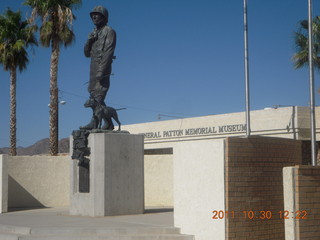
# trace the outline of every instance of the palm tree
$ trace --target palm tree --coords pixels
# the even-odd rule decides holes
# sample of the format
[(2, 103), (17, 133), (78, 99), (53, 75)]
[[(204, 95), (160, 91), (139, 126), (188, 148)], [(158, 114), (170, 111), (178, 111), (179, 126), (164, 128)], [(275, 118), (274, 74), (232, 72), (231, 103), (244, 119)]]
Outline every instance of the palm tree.
[[(295, 32), (295, 43), (297, 51), (293, 56), (292, 59), (293, 60), (295, 69), (297, 69), (308, 65), (309, 60), (308, 59), (308, 20), (303, 20), (299, 22), (299, 28), (297, 32)], [(313, 62), (316, 69), (320, 70), (320, 16), (318, 16), (314, 18), (312, 26), (313, 36)]]
[(28, 62), (28, 55), (26, 49), (28, 46), (37, 45), (37, 42), (34, 33), (36, 30), (36, 26), (32, 26), (26, 21), (21, 21), (21, 15), (20, 11), (14, 12), (8, 8), (3, 15), (0, 15), (0, 62), (3, 66), (6, 71), (10, 71), (10, 155), (15, 156), (16, 154), (16, 77), (17, 67), (21, 71), (25, 69)]
[(50, 155), (58, 155), (58, 84), (57, 79), (59, 55), (60, 55), (60, 45), (64, 44), (65, 48), (74, 41), (75, 37), (71, 27), (72, 22), (75, 17), (72, 12), (72, 9), (81, 5), (81, 0), (26, 0), (24, 4), (29, 6), (33, 9), (31, 17), (32, 22), (37, 17), (41, 17), (42, 24), (40, 28), (40, 43), (45, 47), (51, 47), (50, 83)]

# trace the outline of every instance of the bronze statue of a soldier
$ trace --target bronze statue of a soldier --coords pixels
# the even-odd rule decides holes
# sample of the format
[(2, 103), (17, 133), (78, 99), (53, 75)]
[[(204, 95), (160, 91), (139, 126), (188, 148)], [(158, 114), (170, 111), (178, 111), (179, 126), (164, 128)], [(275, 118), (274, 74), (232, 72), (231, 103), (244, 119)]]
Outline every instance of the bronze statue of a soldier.
[[(90, 33), (87, 41), (84, 47), (84, 52), (85, 56), (91, 58), (90, 71), (90, 78), (88, 86), (88, 91), (90, 95), (90, 98), (95, 100), (98, 104), (102, 106), (106, 106), (104, 101), (108, 91), (110, 85), (111, 65), (114, 58), (114, 53), (116, 45), (116, 34), (114, 30), (107, 25), (108, 21), (108, 13), (107, 9), (102, 6), (96, 6), (90, 13), (91, 18), (95, 26), (94, 30)], [(98, 127), (98, 120), (93, 112), (91, 122), (85, 126), (81, 127), (82, 129), (86, 129), (90, 130)], [(105, 126), (104, 128), (109, 130), (113, 130), (113, 125), (109, 124), (109, 126)]]

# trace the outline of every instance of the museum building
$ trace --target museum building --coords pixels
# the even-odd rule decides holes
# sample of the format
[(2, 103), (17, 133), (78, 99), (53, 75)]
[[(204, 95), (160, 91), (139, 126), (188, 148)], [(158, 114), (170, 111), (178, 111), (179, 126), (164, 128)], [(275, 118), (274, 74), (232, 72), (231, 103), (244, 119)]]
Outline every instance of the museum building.
[[(128, 131), (133, 134), (144, 134), (144, 152), (145, 182), (149, 184), (145, 184), (146, 206), (173, 206), (173, 174), (175, 149), (178, 149), (181, 144), (193, 148), (199, 144), (207, 142), (206, 140), (220, 140), (230, 137), (246, 137), (246, 127), (245, 112), (234, 113), (187, 118), (128, 125), (123, 126), (122, 129)], [(251, 136), (260, 136), (301, 140), (301, 157), (304, 165), (310, 164), (311, 160), (310, 135), (311, 137), (310, 122), (310, 111), (309, 107), (291, 106), (293, 107), (269, 108), (252, 111), (250, 115), (251, 131)], [(316, 127), (320, 125), (320, 107), (316, 107)], [(320, 130), (319, 126), (316, 130), (318, 139), (320, 140)], [(200, 155), (197, 158), (193, 161), (199, 161)], [(194, 151), (199, 151), (195, 148)], [(207, 149), (208, 153), (211, 150)]]
[[(169, 120), (129, 125), (123, 126), (123, 130), (126, 130), (134, 134), (143, 134), (145, 138), (145, 154), (167, 154), (172, 153), (175, 143), (183, 141), (196, 141), (232, 137), (240, 137), (246, 135), (246, 125), (245, 112), (203, 116), (198, 117)], [(310, 111), (309, 107), (290, 106), (291, 107), (271, 108), (266, 108), (262, 110), (251, 111), (250, 115), (251, 129), (251, 135), (255, 135), (302, 140), (307, 151), (311, 134), (310, 127)], [(320, 126), (320, 107), (316, 107), (316, 126)], [(320, 139), (320, 128), (316, 127), (316, 133), (317, 139)]]

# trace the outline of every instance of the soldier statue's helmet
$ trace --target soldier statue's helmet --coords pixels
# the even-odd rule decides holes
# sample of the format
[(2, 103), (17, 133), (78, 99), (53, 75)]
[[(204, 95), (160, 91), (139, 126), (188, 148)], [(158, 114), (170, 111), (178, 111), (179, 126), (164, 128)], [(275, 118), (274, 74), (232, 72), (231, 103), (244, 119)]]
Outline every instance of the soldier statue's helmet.
[(92, 11), (90, 12), (90, 16), (92, 19), (92, 15), (95, 13), (97, 13), (101, 14), (108, 22), (108, 11), (105, 7), (101, 6), (98, 6), (94, 7)]

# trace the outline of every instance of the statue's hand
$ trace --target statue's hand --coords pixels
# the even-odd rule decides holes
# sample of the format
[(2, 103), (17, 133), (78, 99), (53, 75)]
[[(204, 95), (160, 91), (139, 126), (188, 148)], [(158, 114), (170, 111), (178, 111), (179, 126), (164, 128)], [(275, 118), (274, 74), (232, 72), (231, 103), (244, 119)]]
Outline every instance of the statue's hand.
[(96, 41), (98, 39), (98, 35), (96, 31), (95, 30), (88, 35), (88, 40), (92, 42)]

